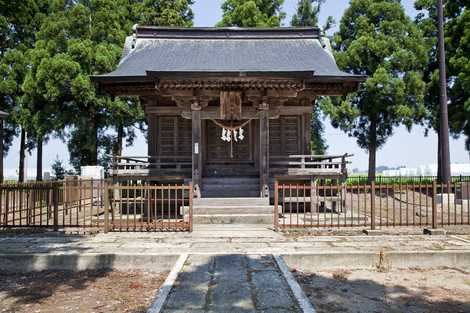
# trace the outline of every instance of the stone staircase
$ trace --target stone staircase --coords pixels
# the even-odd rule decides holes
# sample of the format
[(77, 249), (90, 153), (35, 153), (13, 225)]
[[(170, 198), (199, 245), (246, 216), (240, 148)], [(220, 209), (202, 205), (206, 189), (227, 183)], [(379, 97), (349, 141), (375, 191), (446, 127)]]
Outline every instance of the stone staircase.
[(221, 198), (228, 197), (226, 198), (241, 197), (259, 197), (260, 195), (259, 177), (247, 176), (235, 176), (233, 177), (204, 177), (203, 180), (201, 193), (203, 198)]
[(267, 198), (243, 197), (245, 198), (206, 198), (194, 199), (193, 204), (193, 223), (197, 224), (273, 224), (273, 211), (274, 207), (269, 204), (269, 199)]

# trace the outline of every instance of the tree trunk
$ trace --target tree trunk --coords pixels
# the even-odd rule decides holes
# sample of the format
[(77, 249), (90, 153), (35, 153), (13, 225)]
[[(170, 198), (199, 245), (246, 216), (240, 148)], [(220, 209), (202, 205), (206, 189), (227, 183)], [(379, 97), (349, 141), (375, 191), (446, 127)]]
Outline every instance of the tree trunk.
[(113, 150), (113, 155), (117, 156), (121, 156), (122, 154), (123, 147), (124, 129), (122, 125), (119, 125), (117, 128), (117, 137)]
[(4, 132), (3, 128), (4, 124), (4, 121), (0, 119), (0, 183), (3, 183), (4, 179), (4, 140), (3, 136)]
[(18, 177), (18, 181), (20, 182), (24, 182), (25, 180), (25, 163), (26, 143), (26, 132), (24, 128), (21, 129), (20, 143), (19, 162)]
[(37, 140), (37, 154), (36, 173), (36, 180), (38, 181), (42, 181), (43, 179), (43, 141), (42, 137), (38, 137)]
[(371, 120), (369, 131), (369, 155), (368, 176), (368, 181), (369, 183), (373, 181), (375, 181), (376, 175), (376, 162), (377, 140), (377, 129), (376, 122), (375, 120)]
[(441, 131), (437, 130), (438, 141), (437, 152), (437, 161), (438, 165), (437, 170), (437, 177), (440, 182), (441, 180), (442, 165), (441, 152), (441, 139), (440, 132)]

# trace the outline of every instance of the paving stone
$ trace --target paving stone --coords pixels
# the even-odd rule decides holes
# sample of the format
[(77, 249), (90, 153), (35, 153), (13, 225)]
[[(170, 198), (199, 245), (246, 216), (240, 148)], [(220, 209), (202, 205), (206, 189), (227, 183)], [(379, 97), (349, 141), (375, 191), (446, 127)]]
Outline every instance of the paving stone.
[(195, 255), (189, 257), (172, 290), (165, 304), (164, 313), (172, 313), (187, 310), (204, 310), (208, 312), (226, 313), (231, 312), (241, 313), (276, 312), (298, 312), (298, 305), (291, 294), (287, 283), (278, 269), (272, 256), (262, 255), (220, 255), (212, 257)]

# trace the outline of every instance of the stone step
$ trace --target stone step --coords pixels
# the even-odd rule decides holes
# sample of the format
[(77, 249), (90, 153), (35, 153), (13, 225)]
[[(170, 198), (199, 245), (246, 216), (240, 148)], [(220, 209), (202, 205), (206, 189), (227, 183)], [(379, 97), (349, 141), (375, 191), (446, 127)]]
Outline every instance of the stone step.
[(223, 206), (231, 206), (235, 205), (248, 206), (269, 205), (269, 199), (265, 198), (257, 197), (234, 197), (230, 198), (199, 198), (193, 200), (193, 206), (214, 206), (218, 205)]
[[(272, 214), (275, 206), (268, 206), (264, 205), (256, 206), (212, 206), (198, 206), (193, 206), (193, 214), (224, 214), (229, 215), (252, 214)], [(187, 207), (185, 207), (185, 212), (187, 212)]]
[(209, 198), (219, 198), (224, 197), (228, 198), (239, 197), (259, 197), (260, 193), (258, 186), (256, 189), (248, 190), (226, 189), (228, 188), (215, 189), (211, 190), (203, 189), (201, 193), (202, 197)]
[(259, 184), (259, 178), (257, 177), (209, 177), (207, 178), (203, 178), (202, 183), (204, 184), (202, 185), (209, 184), (218, 184), (231, 185), (252, 184)]
[(251, 183), (229, 184), (220, 182), (222, 183), (203, 183), (202, 187), (203, 191), (205, 189), (209, 190), (214, 189), (224, 189), (228, 188), (233, 189), (253, 189), (251, 188), (259, 189), (259, 184), (257, 183), (251, 184), (253, 183)]
[(196, 224), (256, 224), (273, 225), (273, 214), (236, 214), (238, 215), (230, 214), (193, 214), (193, 223)]

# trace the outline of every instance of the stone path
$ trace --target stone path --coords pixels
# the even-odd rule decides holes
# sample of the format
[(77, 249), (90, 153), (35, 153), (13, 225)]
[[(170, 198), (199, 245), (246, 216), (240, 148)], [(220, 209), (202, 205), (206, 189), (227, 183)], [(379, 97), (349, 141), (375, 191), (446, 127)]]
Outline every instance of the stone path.
[(169, 295), (162, 311), (164, 313), (195, 312), (241, 313), (250, 312), (260, 313), (265, 312), (280, 313), (297, 312), (301, 311), (287, 283), (271, 255), (191, 255), (179, 275)]
[(470, 235), (446, 236), (413, 235), (355, 236), (320, 236), (290, 237), (259, 226), (245, 225), (231, 225), (203, 226), (199, 225), (193, 233), (113, 233), (84, 236), (62, 235), (58, 234), (0, 235), (0, 254), (26, 253), (43, 254), (111, 253), (126, 254), (178, 255), (182, 253), (193, 254), (279, 254), (302, 253), (315, 253), (376, 252), (383, 250), (391, 252), (413, 251), (470, 251)]

